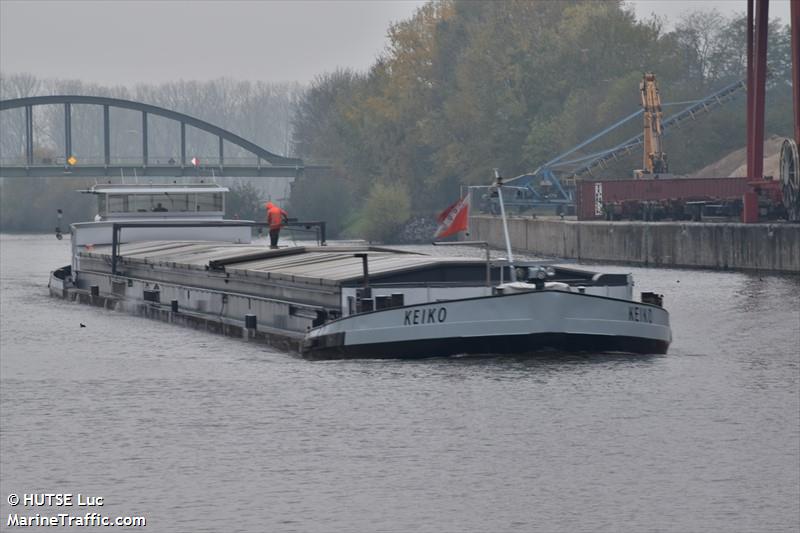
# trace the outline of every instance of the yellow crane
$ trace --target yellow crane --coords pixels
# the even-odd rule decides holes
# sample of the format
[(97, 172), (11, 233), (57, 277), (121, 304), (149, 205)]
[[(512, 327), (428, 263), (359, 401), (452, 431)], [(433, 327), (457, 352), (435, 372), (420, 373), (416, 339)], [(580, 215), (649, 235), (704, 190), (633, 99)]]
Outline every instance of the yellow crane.
[(668, 173), (668, 166), (666, 153), (662, 150), (662, 112), (660, 94), (654, 73), (649, 72), (644, 74), (640, 87), (641, 98), (643, 109), (644, 122), (643, 145), (643, 166), (642, 170), (635, 172), (636, 177), (641, 177), (645, 174), (657, 174)]

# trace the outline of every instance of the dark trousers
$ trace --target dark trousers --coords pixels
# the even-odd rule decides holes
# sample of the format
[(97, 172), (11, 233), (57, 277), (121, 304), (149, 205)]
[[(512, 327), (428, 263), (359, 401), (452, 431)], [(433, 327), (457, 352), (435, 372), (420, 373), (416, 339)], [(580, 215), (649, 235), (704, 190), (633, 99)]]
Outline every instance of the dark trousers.
[(280, 230), (280, 228), (276, 228), (278, 229), (271, 229), (269, 230), (270, 242), (270, 247), (273, 248), (277, 248), (278, 246), (278, 242)]

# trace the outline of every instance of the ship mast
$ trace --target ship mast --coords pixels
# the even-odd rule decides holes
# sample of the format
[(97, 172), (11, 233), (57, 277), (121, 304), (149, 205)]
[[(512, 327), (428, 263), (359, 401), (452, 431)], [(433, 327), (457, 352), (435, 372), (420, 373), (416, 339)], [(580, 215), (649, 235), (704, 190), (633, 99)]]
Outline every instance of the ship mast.
[(495, 181), (494, 185), (497, 191), (501, 214), (501, 218), (503, 227), (507, 252), (507, 256), (510, 269), (510, 278), (513, 283), (517, 281), (512, 250), (509, 235), (504, 205), (502, 189), (503, 183), (503, 179), (496, 167), (494, 173)]

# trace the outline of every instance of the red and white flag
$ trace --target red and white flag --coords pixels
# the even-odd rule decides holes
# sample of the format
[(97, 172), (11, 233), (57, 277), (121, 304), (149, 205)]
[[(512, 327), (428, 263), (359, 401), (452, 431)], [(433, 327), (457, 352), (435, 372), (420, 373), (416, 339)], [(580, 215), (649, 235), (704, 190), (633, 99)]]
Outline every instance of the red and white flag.
[(200, 163), (200, 160), (196, 157), (192, 157), (191, 161), (190, 159), (191, 164), (195, 167), (198, 167)]
[(443, 238), (468, 229), (469, 205), (469, 194), (468, 194), (441, 212), (437, 217), (437, 221), (439, 225), (433, 238)]

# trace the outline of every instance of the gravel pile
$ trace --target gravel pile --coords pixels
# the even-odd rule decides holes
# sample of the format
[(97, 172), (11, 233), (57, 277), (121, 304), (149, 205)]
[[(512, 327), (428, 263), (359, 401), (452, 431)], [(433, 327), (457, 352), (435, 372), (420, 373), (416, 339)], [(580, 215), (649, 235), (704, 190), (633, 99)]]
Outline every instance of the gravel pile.
[(406, 222), (398, 237), (397, 244), (416, 244), (429, 243), (433, 240), (433, 236), (437, 228), (435, 219), (428, 217), (413, 217)]

